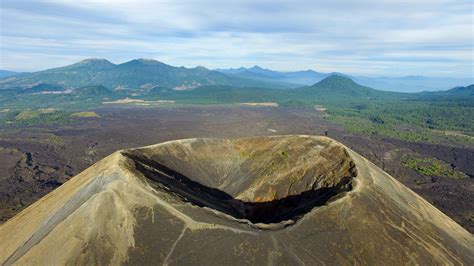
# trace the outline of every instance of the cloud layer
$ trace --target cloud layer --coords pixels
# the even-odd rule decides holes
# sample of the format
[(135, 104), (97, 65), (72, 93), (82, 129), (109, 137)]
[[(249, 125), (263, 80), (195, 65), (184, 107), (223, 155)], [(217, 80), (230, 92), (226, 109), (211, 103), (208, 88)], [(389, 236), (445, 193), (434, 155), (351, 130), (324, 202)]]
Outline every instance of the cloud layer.
[(45, 1), (1, 0), (0, 69), (34, 71), (72, 63), (88, 57), (106, 58), (117, 63), (140, 57), (152, 58), (174, 65), (192, 66), (201, 65), (211, 68), (220, 68), (258, 65), (279, 70), (313, 69), (326, 72), (337, 71), (351, 74), (392, 76), (411, 75), (466, 77), (472, 76), (474, 56), (473, 1), (426, 0), (410, 1), (245, 1), (212, 1), (208, 0), (184, 1), (79, 1), (75, 0)]

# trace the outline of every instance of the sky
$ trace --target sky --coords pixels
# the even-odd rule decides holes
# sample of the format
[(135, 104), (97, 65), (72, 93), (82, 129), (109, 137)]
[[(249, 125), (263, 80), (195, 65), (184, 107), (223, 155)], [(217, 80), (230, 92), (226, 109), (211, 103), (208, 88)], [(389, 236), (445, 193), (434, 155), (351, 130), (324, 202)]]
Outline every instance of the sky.
[(207, 0), (187, 0), (89, 1), (71, 0), (49, 1), (0, 0), (0, 69), (19, 71), (36, 71), (71, 64), (87, 58), (105, 58), (114, 63), (122, 63), (135, 58), (152, 58), (174, 66), (218, 68), (261, 66), (267, 68), (286, 71), (311, 69), (322, 72), (341, 72), (354, 75), (377, 76), (395, 76), (418, 75), (446, 77), (474, 77), (474, 17), (472, 0), (421, 0), (401, 1), (382, 0), (374, 1), (362, 0), (356, 1), (334, 0), (330, 1), (228, 0), (213, 1)]

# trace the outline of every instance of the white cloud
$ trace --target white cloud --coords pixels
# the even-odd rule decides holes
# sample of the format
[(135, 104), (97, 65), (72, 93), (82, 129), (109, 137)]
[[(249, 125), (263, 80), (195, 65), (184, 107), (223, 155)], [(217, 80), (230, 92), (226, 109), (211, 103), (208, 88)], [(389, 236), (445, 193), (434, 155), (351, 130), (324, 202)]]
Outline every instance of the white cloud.
[(313, 68), (322, 71), (336, 71), (363, 74), (398, 75), (420, 74), (433, 75), (451, 72), (459, 76), (468, 76), (473, 74), (473, 45), (472, 2), (435, 0), (403, 1), (269, 1), (147, 1), (30, 1), (5, 1), (1, 8), (1, 68), (17, 70), (35, 70), (74, 62), (77, 58), (92, 57), (104, 57), (120, 63), (135, 57), (153, 57), (171, 64), (188, 66), (203, 65), (211, 68), (247, 66), (257, 64), (281, 70), (289, 70)]

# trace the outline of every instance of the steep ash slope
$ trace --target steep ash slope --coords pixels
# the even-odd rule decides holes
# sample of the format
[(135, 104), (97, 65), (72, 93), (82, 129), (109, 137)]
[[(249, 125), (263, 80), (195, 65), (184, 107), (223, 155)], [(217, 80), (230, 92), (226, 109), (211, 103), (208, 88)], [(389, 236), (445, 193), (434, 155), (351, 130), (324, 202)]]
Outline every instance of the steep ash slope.
[(65, 263), (98, 264), (190, 263), (205, 264), (292, 264), (296, 263), (319, 264), (337, 263), (346, 264), (360, 263), (365, 264), (381, 263), (400, 264), (439, 263), (469, 264), (474, 261), (473, 236), (437, 209), (364, 158), (329, 138), (310, 136), (276, 136), (235, 139), (192, 139), (173, 141), (147, 147), (116, 152), (83, 172), (0, 226), (0, 263), (5, 264), (61, 264)]

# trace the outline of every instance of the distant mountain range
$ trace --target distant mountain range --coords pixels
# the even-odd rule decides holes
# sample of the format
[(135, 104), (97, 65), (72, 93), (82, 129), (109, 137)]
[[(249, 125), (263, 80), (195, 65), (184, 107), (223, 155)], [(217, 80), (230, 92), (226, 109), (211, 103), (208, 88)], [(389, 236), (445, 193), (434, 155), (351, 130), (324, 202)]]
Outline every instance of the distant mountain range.
[(37, 72), (20, 74), (0, 79), (0, 88), (10, 88), (14, 87), (27, 88), (40, 84), (60, 85), (66, 88), (75, 88), (85, 86), (101, 85), (114, 90), (148, 90), (157, 86), (172, 88), (178, 90), (183, 90), (192, 89), (200, 86), (213, 85), (251, 86), (274, 87), (280, 88), (289, 86), (277, 81), (269, 81), (251, 79), (225, 74), (202, 67), (189, 68), (181, 67), (174, 67), (155, 60), (147, 59), (137, 59), (124, 63), (116, 65), (104, 59), (88, 59), (71, 65)]
[(446, 90), (458, 86), (468, 85), (474, 83), (474, 77), (468, 78), (437, 78), (421, 76), (389, 77), (371, 77), (353, 76), (340, 73), (323, 73), (310, 70), (287, 72), (283, 72), (262, 68), (258, 66), (254, 66), (250, 68), (239, 67), (241, 68), (219, 69), (215, 69), (216, 71), (237, 76), (242, 77), (265, 81), (271, 81), (269, 80), (279, 81), (291, 84), (302, 85), (312, 85), (332, 75), (338, 75), (348, 77), (362, 85), (380, 90), (402, 92), (414, 92), (429, 91)]
[(328, 74), (322, 73), (317, 72), (312, 70), (308, 70), (291, 72), (280, 72), (262, 68), (258, 66), (256, 66), (249, 68), (245, 68), (243, 67), (235, 69), (232, 68), (228, 69), (215, 69), (216, 71), (227, 74), (248, 78), (260, 80), (273, 80), (293, 84), (295, 87), (303, 85), (311, 85), (329, 76)]
[(19, 72), (10, 71), (6, 70), (0, 70), (0, 78), (9, 77), (19, 74)]
[(224, 69), (210, 70), (204, 67), (187, 68), (171, 66), (155, 60), (147, 59), (136, 59), (120, 64), (114, 64), (104, 59), (87, 59), (71, 65), (30, 73), (18, 73), (4, 70), (0, 71), (0, 89), (10, 89), (14, 88), (28, 90), (35, 87), (35, 89), (60, 86), (67, 90), (87, 86), (102, 86), (115, 91), (121, 90), (148, 91), (154, 88), (166, 88), (178, 91), (189, 90), (204, 86), (212, 86), (217, 85), (239, 87), (252, 87), (282, 89), (291, 89), (313, 85), (329, 77), (336, 75), (349, 78), (353, 81), (365, 86), (384, 91), (411, 92), (446, 90), (455, 87), (464, 86), (474, 83), (474, 78), (436, 78), (419, 76), (397, 77), (381, 77), (377, 78), (352, 76), (341, 73), (323, 73), (310, 70), (287, 72), (276, 71), (255, 66), (250, 68)]

